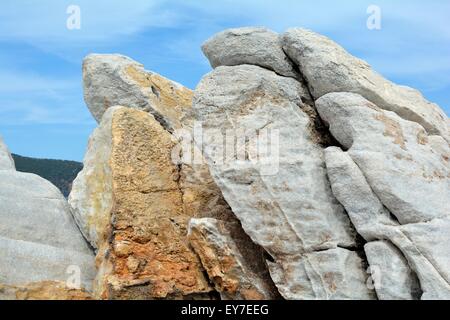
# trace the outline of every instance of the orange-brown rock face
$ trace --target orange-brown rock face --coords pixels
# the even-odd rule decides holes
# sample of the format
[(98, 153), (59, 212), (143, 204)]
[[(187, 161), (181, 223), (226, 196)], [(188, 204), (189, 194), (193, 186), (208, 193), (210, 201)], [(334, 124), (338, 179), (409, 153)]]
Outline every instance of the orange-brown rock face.
[(112, 172), (113, 199), (109, 237), (100, 247), (100, 253), (98, 258), (101, 262), (98, 292), (101, 298), (118, 299), (181, 298), (192, 295), (206, 296), (212, 290), (202, 272), (202, 267), (196, 254), (190, 249), (186, 239), (188, 221), (191, 217), (187, 215), (183, 207), (183, 195), (179, 185), (180, 174), (179, 167), (172, 163), (171, 152), (176, 143), (168, 132), (148, 113), (126, 108), (118, 108), (112, 117), (112, 142), (110, 164)]
[[(227, 222), (209, 218), (203, 218), (201, 219), (191, 219), (189, 227), (189, 239), (192, 246), (200, 258), (205, 269), (211, 281), (224, 300), (265, 300), (276, 299), (279, 295), (277, 291), (270, 281), (270, 277), (267, 271), (259, 267), (262, 265), (258, 247), (250, 244), (251, 242), (246, 238), (242, 238), (241, 226), (236, 222)], [(244, 252), (238, 248), (247, 248)]]
[(11, 300), (93, 300), (90, 294), (83, 290), (68, 288), (64, 283), (55, 281), (47, 281), (43, 282), (33, 283), (19, 287), (11, 286), (4, 286), (0, 285), (0, 299)]

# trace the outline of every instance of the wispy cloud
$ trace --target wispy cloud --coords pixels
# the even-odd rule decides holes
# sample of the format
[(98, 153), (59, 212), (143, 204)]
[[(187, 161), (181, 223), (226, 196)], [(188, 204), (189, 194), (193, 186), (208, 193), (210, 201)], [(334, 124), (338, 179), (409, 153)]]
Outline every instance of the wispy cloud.
[(12, 71), (1, 70), (0, 73), (0, 105), (0, 124), (4, 126), (9, 125), (42, 124), (79, 124), (92, 122), (91, 117), (87, 109), (82, 106), (80, 82), (72, 79), (60, 78), (50, 78), (30, 72)]
[[(177, 19), (171, 11), (163, 10), (160, 6), (165, 2), (160, 0), (135, 0), (131, 3), (126, 1), (112, 0), (98, 0), (94, 1), (84, 0), (73, 1), (69, 0), (42, 0), (38, 2), (30, 0), (23, 0), (19, 2), (15, 0), (3, 0), (2, 5), (2, 10), (0, 14), (0, 39), (17, 39), (55, 44), (61, 41), (65, 44), (81, 41), (105, 41), (110, 40), (117, 36), (129, 35), (138, 32), (147, 27), (168, 27)], [(67, 30), (66, 23), (68, 17), (67, 8), (75, 4), (81, 8), (81, 30)]]

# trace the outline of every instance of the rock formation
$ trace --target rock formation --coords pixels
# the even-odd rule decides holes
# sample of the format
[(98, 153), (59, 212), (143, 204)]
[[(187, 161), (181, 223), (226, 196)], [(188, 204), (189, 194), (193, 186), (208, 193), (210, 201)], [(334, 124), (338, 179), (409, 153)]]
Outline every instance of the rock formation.
[[(180, 87), (174, 91), (172, 86), (158, 86), (159, 96), (148, 105), (159, 109), (154, 116), (154, 110), (142, 108), (133, 95), (118, 97), (110, 93), (121, 91), (113, 85), (122, 86), (122, 79), (100, 82), (103, 76), (87, 66), (101, 66), (106, 70), (116, 70), (116, 59), (135, 65), (139, 65), (128, 58), (105, 55), (91, 55), (85, 60), (84, 79), (91, 79), (84, 91), (96, 94), (86, 94), (86, 101), (94, 114), (105, 106), (96, 104), (97, 100), (108, 100), (112, 105), (123, 103), (126, 107), (113, 107), (106, 109), (99, 126), (91, 137), (84, 163), (84, 169), (75, 180), (69, 200), (81, 229), (94, 248), (98, 249), (97, 260), (99, 270), (95, 285), (96, 297), (112, 299), (209, 298), (215, 292), (210, 280), (204, 273), (205, 266), (213, 262), (198, 257), (202, 246), (208, 246), (207, 242), (198, 243), (194, 251), (187, 238), (189, 219), (194, 218), (210, 218), (225, 222), (228, 235), (238, 243), (230, 254), (240, 260), (240, 252), (251, 251), (243, 260), (253, 267), (247, 275), (242, 275), (242, 281), (251, 276), (261, 282), (263, 290), (260, 297), (267, 299), (279, 297), (268, 274), (263, 250), (254, 245), (244, 232), (210, 175), (208, 167), (203, 163), (183, 162), (183, 155), (192, 152), (179, 145), (182, 131), (190, 129), (193, 125), (189, 112), (192, 94), (189, 89)], [(251, 296), (252, 292), (244, 292), (245, 283), (241, 283), (242, 291), (222, 293), (237, 299)], [(137, 82), (134, 89), (145, 92), (156, 83)], [(173, 100), (186, 102), (189, 97), (189, 105), (172, 105)], [(209, 257), (220, 264), (225, 257)], [(143, 76), (153, 74), (141, 70)], [(95, 82), (95, 88), (89, 87)]]
[[(210, 74), (205, 76), (197, 88), (194, 103), (195, 118), (203, 123), (204, 131), (203, 141), (207, 159), (214, 177), (235, 214), (241, 221), (244, 229), (255, 242), (265, 248), (276, 262), (270, 264), (271, 274), (284, 297), (294, 299), (347, 298), (354, 293), (365, 290), (365, 281), (360, 277), (343, 280), (343, 275), (351, 268), (355, 269), (354, 274), (358, 274), (362, 263), (355, 252), (344, 249), (356, 247), (355, 233), (342, 207), (334, 198), (327, 180), (322, 147), (317, 142), (320, 133), (316, 131), (313, 121), (303, 109), (302, 96), (304, 89), (299, 82), (292, 78), (281, 77), (272, 72), (256, 66), (244, 65), (232, 67), (218, 67)], [(264, 129), (279, 135), (277, 141), (272, 141), (272, 147), (279, 150), (273, 159), (270, 154), (257, 155), (257, 147)], [(235, 153), (248, 153), (248, 160), (223, 154), (224, 131), (233, 139), (229, 146), (234, 147), (234, 137), (247, 139), (247, 149), (245, 143), (239, 144)], [(313, 263), (316, 255), (322, 256), (324, 273), (333, 274), (327, 283), (318, 278), (310, 278), (305, 264)], [(349, 285), (342, 291), (334, 291), (335, 280)], [(305, 282), (297, 286), (296, 277), (303, 277)], [(346, 262), (338, 266), (334, 263), (336, 258)], [(331, 250), (328, 255), (322, 251)]]
[(214, 285), (216, 289), (224, 300), (266, 300), (276, 297), (272, 284), (266, 278), (266, 270), (262, 268), (263, 264), (258, 262), (258, 249), (256, 245), (251, 245), (251, 241), (245, 235), (242, 239), (243, 234), (239, 224), (235, 222), (230, 222), (208, 218), (191, 219), (189, 225), (189, 232), (188, 237), (191, 245), (200, 258), (210, 280)]
[[(61, 282), (58, 286), (60, 292), (66, 292), (71, 291), (74, 295), (78, 292), (76, 287), (84, 288), (88, 290), (92, 289), (92, 281), (95, 276), (94, 259), (93, 253), (80, 233), (74, 220), (66, 200), (56, 187), (49, 182), (33, 174), (21, 173), (14, 170), (12, 161), (7, 166), (0, 167), (0, 287), (0, 297), (8, 297), (13, 292), (18, 294), (17, 299), (25, 298), (17, 292), (37, 292), (39, 287), (46, 288), (46, 283)], [(2, 159), (10, 159), (9, 152), (2, 143)], [(64, 289), (65, 284), (69, 287)]]
[(416, 122), (423, 126), (428, 133), (441, 135), (450, 143), (450, 134), (448, 126), (448, 119), (443, 111), (435, 104), (429, 102), (417, 91), (411, 88), (394, 84), (377, 73), (364, 61), (352, 56), (341, 47), (326, 37), (304, 29), (289, 29), (281, 38), (283, 48), (290, 58), (295, 62), (308, 85), (315, 100), (326, 94), (334, 92), (350, 92), (359, 94), (383, 109), (394, 112), (404, 119)]
[(203, 45), (202, 50), (209, 60), (213, 68), (220, 66), (234, 66), (246, 64), (258, 65), (273, 71), (283, 76), (290, 77), (297, 77), (298, 74), (291, 60), (284, 54), (278, 34), (265, 28), (242, 28), (226, 30), (214, 36)]
[[(397, 259), (402, 259), (404, 255), (415, 275), (419, 279), (423, 293), (422, 298), (435, 299), (444, 298), (448, 299), (450, 291), (448, 270), (450, 251), (446, 244), (449, 240), (449, 229), (450, 169), (448, 164), (449, 154), (448, 144), (440, 136), (428, 136), (423, 128), (416, 123), (404, 120), (392, 112), (384, 111), (360, 96), (352, 93), (331, 93), (317, 100), (317, 107), (322, 117), (330, 126), (330, 131), (348, 152), (338, 148), (326, 149), (326, 162), (333, 191), (337, 198), (345, 207), (357, 230), (367, 241), (380, 240), (388, 240), (399, 250)], [(378, 246), (378, 252), (384, 252), (389, 257), (397, 252)], [(399, 290), (398, 286), (381, 290)], [(389, 269), (382, 273), (389, 274)]]
[(98, 297), (112, 299), (172, 298), (206, 294), (212, 290), (202, 272), (200, 262), (185, 240), (189, 218), (183, 210), (183, 195), (179, 183), (180, 174), (179, 169), (171, 160), (171, 152), (177, 143), (154, 117), (147, 112), (121, 107), (114, 107), (107, 110), (98, 129), (92, 137), (87, 159), (96, 159), (93, 163), (86, 161), (86, 168), (75, 182), (70, 198), (70, 203), (74, 206), (77, 219), (92, 243), (98, 250), (97, 260), (99, 264), (99, 268), (95, 291)]
[(110, 106), (121, 105), (150, 112), (162, 125), (170, 130), (181, 128), (180, 119), (185, 110), (191, 107), (192, 92), (183, 86), (152, 72), (146, 71), (142, 65), (125, 56), (115, 55), (103, 55), (91, 54), (83, 61), (83, 71), (84, 93), (86, 103), (97, 122), (101, 120), (103, 114)]
[(33, 283), (28, 285), (15, 287), (13, 286), (0, 285), (0, 299), (3, 300), (92, 300), (90, 293), (82, 289), (75, 289), (68, 287), (64, 282), (52, 281), (42, 281), (44, 282)]
[[(83, 63), (84, 94), (87, 106), (99, 124), (90, 138), (83, 169), (74, 182), (68, 205), (56, 188), (37, 176), (16, 172), (9, 151), (0, 139), (0, 299), (219, 299), (229, 300), (278, 299), (450, 299), (450, 131), (448, 118), (437, 105), (427, 101), (418, 91), (387, 81), (363, 61), (352, 56), (330, 39), (304, 29), (291, 29), (281, 35), (264, 28), (229, 29), (212, 37), (202, 47), (214, 70), (203, 77), (195, 92), (144, 68), (141, 64), (121, 55), (89, 55)], [(67, 273), (75, 266), (80, 272), (81, 288), (71, 288)]]
[[(281, 294), (287, 299), (369, 299), (374, 297), (373, 288), (379, 299), (419, 299), (448, 298), (448, 270), (450, 253), (447, 246), (449, 230), (448, 221), (450, 192), (448, 119), (438, 106), (427, 101), (415, 90), (394, 84), (372, 70), (368, 64), (352, 56), (329, 39), (304, 29), (291, 29), (276, 39), (271, 31), (244, 28), (225, 31), (208, 40), (203, 49), (215, 70), (204, 77), (195, 91), (194, 116), (206, 128), (202, 141), (207, 161), (214, 178), (234, 212), (253, 241), (265, 248), (275, 261), (270, 263), (271, 275)], [(271, 130), (279, 133), (276, 158), (259, 154), (262, 132)], [(299, 73), (295, 75), (279, 72), (279, 61), (289, 61)], [(358, 240), (353, 233), (353, 226), (364, 241)], [(226, 151), (235, 147), (235, 153), (230, 156)], [(368, 287), (369, 280), (374, 280), (374, 288)], [(394, 271), (402, 274), (394, 278)], [(283, 51), (275, 50), (281, 44)]]

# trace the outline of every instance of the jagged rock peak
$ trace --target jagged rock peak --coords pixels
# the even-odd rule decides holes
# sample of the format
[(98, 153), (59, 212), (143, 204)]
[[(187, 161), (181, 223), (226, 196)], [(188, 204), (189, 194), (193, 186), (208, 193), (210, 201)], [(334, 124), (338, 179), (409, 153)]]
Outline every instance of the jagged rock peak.
[(180, 119), (185, 110), (191, 108), (192, 91), (185, 87), (158, 74), (144, 69), (143, 65), (125, 56), (114, 54), (91, 54), (84, 59), (83, 68), (84, 97), (87, 106), (98, 123), (107, 109), (113, 106), (120, 105), (150, 112), (166, 127), (172, 131), (181, 127)]
[(374, 104), (383, 109), (394, 112), (404, 119), (417, 122), (425, 128), (429, 134), (440, 135), (450, 142), (450, 134), (448, 119), (443, 111), (437, 105), (426, 100), (420, 92), (409, 87), (397, 85), (386, 79), (372, 69), (368, 63), (351, 55), (342, 47), (328, 38), (309, 30), (298, 28), (293, 28), (284, 33), (281, 40), (284, 51), (297, 65), (302, 75), (307, 82), (314, 98), (317, 99), (328, 93), (335, 92), (349, 92), (358, 93)]
[(293, 64), (283, 51), (280, 39), (278, 34), (266, 28), (256, 27), (246, 27), (226, 30), (215, 35), (204, 43), (202, 47), (203, 52), (209, 60), (213, 68), (220, 66), (233, 66), (247, 64), (260, 66), (274, 71), (282, 76), (293, 77), (299, 77)]

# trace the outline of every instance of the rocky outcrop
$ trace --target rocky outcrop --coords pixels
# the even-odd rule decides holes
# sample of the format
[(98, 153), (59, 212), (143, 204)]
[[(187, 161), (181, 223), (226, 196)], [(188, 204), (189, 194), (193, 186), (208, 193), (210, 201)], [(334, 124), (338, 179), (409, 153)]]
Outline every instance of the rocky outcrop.
[(299, 68), (301, 73), (307, 82), (314, 98), (317, 99), (328, 93), (337, 92), (350, 92), (359, 94), (383, 109), (397, 113), (402, 118), (419, 123), (430, 135), (440, 135), (450, 142), (450, 132), (446, 115), (437, 105), (429, 102), (417, 91), (411, 88), (397, 85), (387, 80), (373, 70), (366, 62), (354, 57), (337, 44), (325, 37), (308, 30), (293, 28), (282, 35), (282, 46), (286, 53), (296, 64)]
[[(396, 255), (396, 260), (402, 260), (404, 256), (415, 275), (408, 272), (402, 276), (410, 275), (407, 283), (414, 283), (414, 277), (419, 278), (422, 294), (417, 295), (417, 290), (412, 287), (405, 294), (404, 289), (395, 282), (386, 282), (383, 288), (377, 289), (381, 297), (388, 292), (397, 294), (396, 298), (415, 297), (419, 296), (423, 299), (449, 299), (449, 280), (448, 269), (450, 253), (449, 248), (445, 245), (449, 240), (449, 212), (448, 208), (449, 184), (448, 146), (444, 139), (438, 136), (428, 136), (423, 128), (416, 123), (404, 120), (392, 112), (384, 111), (358, 95), (350, 93), (333, 93), (325, 96), (317, 101), (317, 107), (324, 120), (329, 124), (331, 132), (347, 151), (343, 151), (339, 148), (331, 148), (326, 151), (326, 163), (333, 191), (337, 198), (345, 207), (358, 232), (368, 241), (387, 240), (399, 250), (391, 250), (385, 246), (378, 247), (378, 251), (383, 251), (382, 255), (389, 256)], [(374, 261), (373, 254), (369, 254), (369, 261)], [(382, 271), (389, 272), (382, 263)]]
[(221, 66), (235, 66), (245, 64), (251, 64), (260, 66), (276, 72), (283, 76), (292, 77), (296, 78), (298, 75), (293, 64), (283, 51), (278, 34), (265, 28), (257, 28), (250, 27), (246, 28), (229, 29), (215, 35), (203, 44), (202, 49), (209, 60), (213, 68)]
[[(448, 118), (438, 106), (427, 101), (415, 90), (393, 84), (372, 70), (368, 64), (350, 55), (341, 47), (324, 37), (303, 29), (291, 29), (271, 43), (279, 43), (300, 74), (296, 77), (282, 77), (272, 59), (261, 59), (267, 52), (256, 44), (258, 36), (255, 30), (245, 28), (222, 32), (204, 45), (204, 50), (213, 66), (228, 65), (232, 67), (219, 67), (204, 77), (195, 92), (194, 103), (195, 117), (206, 129), (201, 141), (213, 176), (236, 215), (254, 242), (264, 247), (274, 259), (269, 264), (272, 278), (285, 298), (360, 299), (373, 298), (373, 288), (379, 299), (448, 299), (448, 275), (449, 255), (447, 243), (450, 190)], [(271, 129), (279, 132), (276, 159), (268, 157), (268, 153), (259, 154), (263, 132)], [(346, 213), (358, 233), (368, 242), (362, 251), (361, 243), (352, 234), (352, 228), (346, 221)], [(244, 42), (255, 44), (250, 48), (232, 44), (240, 38)], [(368, 271), (374, 283), (372, 289), (365, 268), (370, 265)], [(229, 50), (218, 50), (228, 44)], [(335, 199), (345, 207), (345, 213)], [(277, 70), (278, 75), (267, 70)]]
[[(360, 294), (360, 298), (370, 298), (372, 294), (366, 289), (362, 268), (362, 262), (356, 253), (347, 249), (356, 247), (355, 234), (343, 209), (333, 196), (327, 179), (322, 148), (319, 143), (320, 139), (312, 118), (302, 108), (306, 107), (302, 102), (303, 86), (296, 79), (281, 77), (270, 71), (256, 66), (245, 65), (233, 67), (220, 67), (204, 77), (196, 90), (194, 101), (195, 118), (203, 123), (203, 146), (212, 173), (225, 198), (253, 241), (265, 248), (276, 262), (270, 264), (270, 270), (275, 283), (284, 297), (290, 299), (338, 299)], [(271, 154), (266, 151), (259, 152), (258, 145), (270, 144), (277, 154)], [(306, 265), (314, 264), (315, 259), (321, 262), (320, 268), (307, 269)], [(342, 275), (352, 269), (352, 277), (346, 278)], [(328, 281), (322, 281), (328, 276)]]
[(343, 146), (362, 171), (372, 189), (381, 201), (398, 220), (402, 224), (424, 222), (450, 215), (448, 204), (450, 197), (450, 165), (450, 149), (445, 140), (438, 136), (428, 136), (425, 130), (417, 123), (404, 120), (392, 112), (384, 111), (357, 94), (341, 93), (332, 93), (324, 96), (316, 102), (319, 113), (324, 121), (329, 124), (331, 133)]
[(0, 170), (15, 170), (15, 168), (14, 161), (8, 149), (4, 143), (2, 138), (0, 135)]
[[(80, 222), (87, 235), (94, 235), (90, 239), (98, 249), (97, 261), (99, 269), (95, 287), (96, 296), (105, 299), (181, 298), (192, 295), (207, 295), (212, 289), (203, 274), (199, 259), (189, 247), (186, 240), (187, 226), (190, 218), (183, 209), (183, 195), (179, 185), (179, 168), (171, 161), (171, 152), (177, 143), (154, 117), (147, 112), (121, 107), (113, 107), (106, 112), (98, 130), (93, 135), (87, 158), (87, 166), (75, 182), (70, 201)], [(96, 158), (93, 163), (88, 160)], [(98, 151), (101, 157), (96, 157)]]
[(110, 213), (112, 209), (113, 201), (111, 164), (110, 161), (112, 149), (112, 117), (114, 113), (113, 109), (108, 109), (104, 115), (103, 120), (90, 137), (84, 160), (84, 167), (72, 184), (72, 189), (68, 199), (70, 205), (75, 219), (80, 229), (84, 236), (90, 243), (93, 248), (97, 250), (102, 242), (106, 241), (108, 232), (107, 228), (110, 223), (111, 218)]
[[(263, 28), (242, 28), (223, 31), (206, 42), (202, 49), (215, 69), (202, 79), (195, 92), (145, 69), (141, 64), (120, 55), (89, 55), (83, 65), (85, 100), (99, 125), (90, 138), (83, 169), (75, 180), (68, 204), (54, 186), (37, 176), (16, 172), (8, 150), (0, 139), (0, 299), (204, 299), (244, 300), (275, 299), (450, 299), (450, 165), (449, 120), (438, 106), (427, 101), (417, 91), (393, 84), (329, 39), (304, 29), (292, 29), (281, 35)], [(96, 252), (95, 271), (93, 254), (85, 238)]]
[[(246, 259), (252, 258), (251, 268), (252, 276), (256, 273), (267, 290), (265, 298), (279, 296), (268, 274), (267, 265), (263, 257), (264, 251), (248, 239), (211, 176), (208, 167), (202, 160), (202, 154), (191, 143), (195, 123), (190, 111), (191, 103), (185, 98), (193, 95), (188, 89), (174, 90), (172, 86), (159, 86), (159, 97), (171, 97), (159, 100), (157, 112), (150, 108), (143, 108), (134, 100), (137, 96), (133, 90), (125, 94), (124, 80), (107, 81), (104, 76), (111, 78), (110, 71), (125, 70), (127, 64), (132, 64), (142, 77), (150, 75), (140, 65), (125, 57), (106, 55), (92, 55), (85, 59), (84, 77), (86, 97), (95, 95), (113, 103), (124, 102), (132, 108), (116, 107), (108, 108), (99, 126), (91, 137), (84, 162), (84, 168), (75, 181), (69, 200), (80, 228), (98, 252), (97, 258), (99, 270), (96, 285), (97, 296), (114, 299), (141, 298), (207, 298), (214, 289), (209, 283), (213, 281), (203, 275), (206, 260), (201, 260), (188, 245), (187, 228), (190, 218), (210, 218), (227, 222), (223, 230), (230, 228), (227, 232), (232, 234), (239, 252), (228, 252), (238, 260), (241, 252), (247, 252)], [(123, 197), (123, 206), (129, 208), (123, 218), (129, 232), (116, 249), (112, 236), (118, 232), (115, 224), (119, 198)], [(136, 243), (137, 232), (147, 248), (135, 257)], [(153, 227), (137, 228), (136, 216)], [(180, 109), (174, 108), (174, 101), (184, 101), (190, 104)], [(98, 108), (95, 99), (86, 98), (91, 110)], [(134, 133), (123, 134), (128, 126), (136, 128)], [(125, 173), (123, 158), (136, 159), (128, 161)], [(133, 204), (129, 193), (133, 191), (136, 195)], [(215, 261), (223, 264), (222, 257), (216, 256)], [(119, 251), (112, 259), (110, 252)], [(199, 155), (200, 161), (189, 157)], [(141, 109), (144, 111), (133, 113), (133, 109)], [(141, 133), (138, 128), (148, 128)], [(169, 198), (167, 190), (172, 190)], [(154, 261), (157, 253), (159, 261)], [(149, 166), (155, 169), (148, 172)], [(96, 69), (91, 66), (103, 66)], [(222, 295), (221, 288), (216, 288)]]
[(95, 273), (93, 253), (81, 235), (71, 214), (70, 208), (65, 199), (58, 189), (49, 182), (35, 175), (17, 172), (10, 168), (6, 170), (0, 170), (0, 257), (0, 285), (7, 287), (26, 288), (31, 289), (27, 284), (32, 283), (50, 281), (61, 281), (90, 290)]
[(192, 92), (183, 86), (152, 72), (145, 70), (142, 65), (125, 56), (117, 55), (106, 55), (92, 54), (85, 58), (83, 65), (84, 98), (88, 107), (95, 119), (99, 122), (107, 109), (112, 106), (121, 105), (149, 112), (169, 130), (177, 129), (181, 127), (180, 119), (185, 110), (191, 107)]

